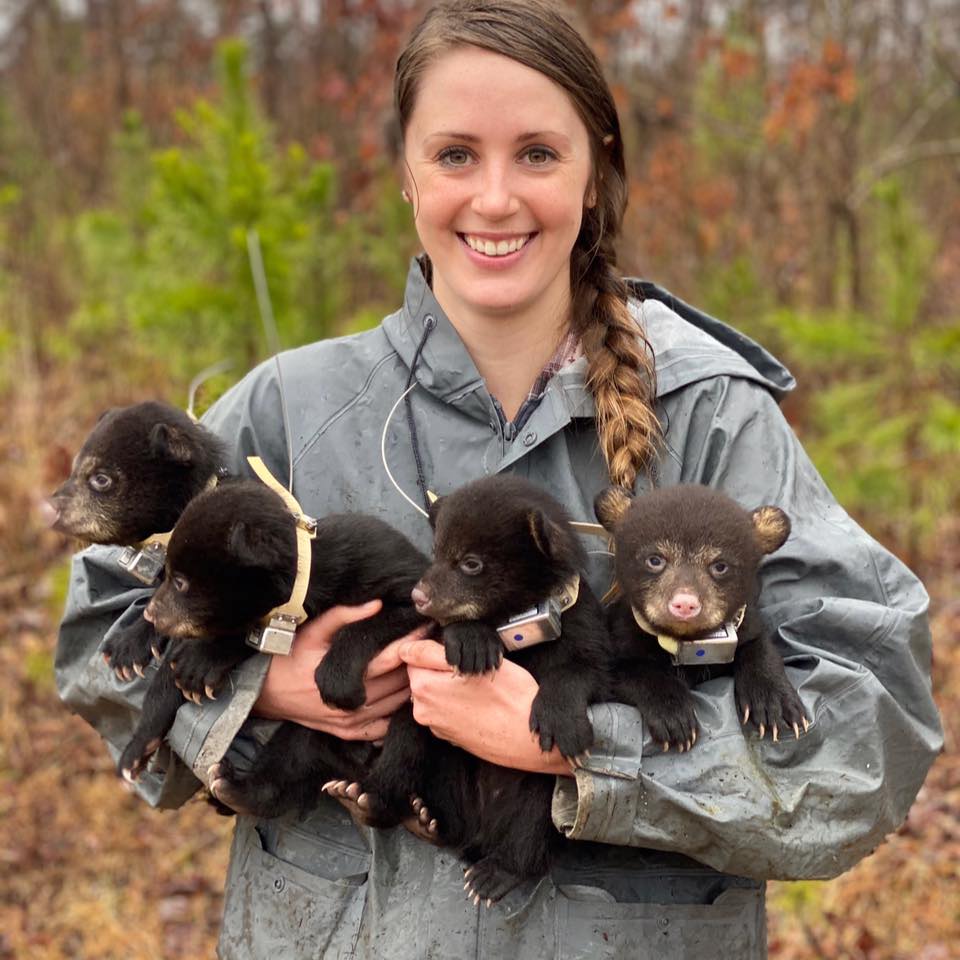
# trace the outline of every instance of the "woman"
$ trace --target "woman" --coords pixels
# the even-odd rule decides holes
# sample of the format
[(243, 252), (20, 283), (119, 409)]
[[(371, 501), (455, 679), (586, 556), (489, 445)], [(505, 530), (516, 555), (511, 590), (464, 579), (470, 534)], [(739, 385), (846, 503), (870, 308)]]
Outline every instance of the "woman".
[[(404, 185), (426, 256), (412, 265), (403, 306), (373, 331), (292, 351), (281, 359), (291, 429), (286, 444), (275, 363), (255, 369), (210, 412), (208, 424), (235, 445), (233, 470), (257, 452), (280, 478), (293, 463), (294, 491), (308, 513), (354, 510), (380, 515), (427, 550), (430, 530), (414, 499), (427, 488), (441, 494), (488, 472), (519, 472), (554, 492), (576, 519), (591, 520), (593, 497), (611, 481), (639, 487), (697, 481), (721, 488), (746, 505), (780, 504), (793, 521), (794, 535), (764, 568), (763, 604), (813, 725), (801, 739), (774, 743), (744, 735), (734, 710), (731, 680), (719, 678), (696, 690), (700, 739), (691, 752), (662, 754), (647, 741), (637, 711), (614, 703), (592, 708), (596, 746), (574, 777), (558, 755), (541, 753), (526, 725), (536, 682), (508, 662), (490, 679), (453, 678), (437, 643), (402, 637), (376, 659), (368, 675), (368, 703), (353, 716), (326, 709), (313, 692), (312, 672), (334, 629), (377, 608), (335, 609), (300, 631), (292, 658), (258, 658), (239, 674), (234, 700), (181, 708), (164, 771), (146, 775), (141, 792), (159, 806), (181, 803), (230, 739), (254, 699), (260, 717), (288, 717), (347, 737), (380, 738), (392, 711), (411, 694), (417, 718), (440, 735), (494, 762), (556, 774), (554, 824), (572, 838), (546, 880), (515, 889), (493, 910), (478, 909), (462, 895), (462, 867), (454, 856), (401, 831), (358, 830), (340, 803), (324, 798), (307, 818), (254, 823), (239, 817), (228, 875), (221, 957), (429, 957), (764, 957), (764, 878), (835, 876), (871, 850), (903, 818), (941, 741), (929, 688), (925, 592), (908, 571), (853, 524), (825, 489), (776, 407), (793, 378), (759, 346), (648, 284), (625, 284), (614, 272), (614, 245), (627, 197), (616, 109), (595, 60), (577, 33), (541, 0), (465, 0), (436, 7), (415, 32), (398, 63), (396, 98), (403, 139)], [(109, 550), (80, 555), (57, 663), (62, 696), (119, 747), (127, 738), (141, 684), (119, 685), (101, 665), (97, 647), (113, 625), (140, 615), (143, 595), (115, 578)], [(266, 732), (255, 720), (229, 746), (237, 763)], [(601, 593), (610, 582), (610, 561), (596, 546), (589, 580)]]

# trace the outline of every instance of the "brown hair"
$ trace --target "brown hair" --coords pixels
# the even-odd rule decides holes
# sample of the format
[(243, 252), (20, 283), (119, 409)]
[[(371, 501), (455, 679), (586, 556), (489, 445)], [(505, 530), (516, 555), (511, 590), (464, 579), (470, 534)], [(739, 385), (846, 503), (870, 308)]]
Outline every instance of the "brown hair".
[(615, 240), (621, 229), (627, 198), (625, 162), (616, 106), (597, 59), (584, 40), (549, 0), (444, 0), (431, 8), (416, 28), (398, 60), (394, 88), (396, 111), (402, 137), (412, 114), (421, 77), (432, 61), (456, 46), (470, 45), (498, 53), (533, 69), (553, 80), (567, 93), (588, 132), (593, 156), (595, 205), (584, 209), (581, 229), (571, 256), (572, 325), (581, 340), (588, 363), (588, 384), (594, 397), (600, 443), (612, 481), (632, 489), (638, 471), (651, 463), (660, 440), (660, 428), (654, 411), (655, 373), (652, 349), (627, 308), (628, 287), (615, 270)]

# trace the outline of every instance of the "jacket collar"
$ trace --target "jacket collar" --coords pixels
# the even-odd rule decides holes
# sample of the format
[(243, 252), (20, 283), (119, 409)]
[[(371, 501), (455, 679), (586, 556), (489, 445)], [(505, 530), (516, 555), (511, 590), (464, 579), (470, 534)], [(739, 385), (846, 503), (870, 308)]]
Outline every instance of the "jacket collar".
[[(629, 286), (640, 300), (631, 304), (655, 352), (659, 396), (709, 377), (728, 375), (752, 380), (768, 388), (778, 400), (796, 385), (790, 372), (759, 344), (720, 321), (687, 304), (651, 282), (628, 279)], [(383, 329), (389, 342), (409, 370), (431, 316), (436, 326), (428, 335), (417, 364), (415, 375), (420, 386), (442, 401), (454, 405), (477, 419), (495, 418), (495, 411), (482, 379), (461, 338), (434, 296), (416, 257), (411, 262), (402, 309), (383, 320)], [(554, 422), (595, 416), (594, 401), (586, 385), (586, 359), (581, 357), (551, 378), (540, 406), (527, 426), (546, 417)]]

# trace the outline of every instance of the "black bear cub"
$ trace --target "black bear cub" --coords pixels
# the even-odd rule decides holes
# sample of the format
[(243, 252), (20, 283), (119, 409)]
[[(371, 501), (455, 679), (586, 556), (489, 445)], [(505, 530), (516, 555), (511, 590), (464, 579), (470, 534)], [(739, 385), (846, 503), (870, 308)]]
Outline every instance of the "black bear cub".
[[(157, 534), (170, 532), (190, 500), (221, 475), (225, 451), (217, 438), (182, 411), (166, 403), (150, 401), (110, 410), (102, 415), (74, 459), (70, 477), (48, 498), (53, 529), (90, 543), (135, 546)], [(149, 623), (140, 619), (126, 631), (108, 640), (103, 649), (105, 659), (121, 679), (130, 680), (135, 672), (139, 676), (163, 643)], [(179, 681), (196, 699), (207, 688), (212, 691), (236, 660), (216, 672), (196, 675), (185, 658), (181, 658)]]
[[(478, 674), (498, 668), (504, 655), (529, 671), (540, 684), (528, 721), (544, 752), (556, 747), (571, 760), (589, 751), (593, 736), (587, 713), (588, 705), (606, 698), (609, 650), (603, 610), (582, 574), (587, 558), (562, 507), (547, 493), (520, 477), (496, 476), (473, 482), (434, 502), (429, 515), (435, 532), (434, 560), (412, 594), (418, 610), (440, 623), (447, 661), (462, 673)], [(552, 824), (550, 811), (554, 777), (498, 767), (441, 743), (438, 757), (427, 765), (422, 795), (438, 823), (439, 842), (455, 846), (472, 865), (466, 873), (468, 893), (477, 901), (497, 901), (522, 879), (543, 875), (560, 836)], [(500, 632), (503, 622), (547, 602), (559, 616), (559, 636), (542, 642), (521, 630)]]
[[(199, 658), (213, 644), (244, 636), (291, 596), (297, 568), (296, 520), (281, 498), (258, 480), (232, 480), (194, 498), (178, 522), (168, 545), (165, 578), (144, 613), (158, 630), (190, 646)], [(359, 604), (379, 597), (384, 606), (376, 616), (341, 628), (317, 671), (316, 682), (324, 701), (344, 709), (355, 709), (364, 703), (363, 674), (371, 658), (388, 643), (423, 623), (409, 596), (428, 560), (401, 534), (375, 517), (343, 514), (320, 518), (310, 546), (312, 561), (304, 608), (310, 618), (335, 604)], [(297, 808), (308, 809), (319, 798), (321, 785), (333, 775), (360, 778), (373, 756), (368, 744), (348, 742), (286, 722), (258, 753), (252, 769), (241, 777), (225, 759), (211, 773), (213, 793), (234, 809), (267, 817)], [(146, 703), (139, 728), (121, 759), (121, 768), (135, 775), (173, 721), (163, 703)], [(394, 756), (389, 735), (377, 764), (391, 764)], [(396, 811), (396, 823), (409, 811), (409, 797), (404, 797), (404, 809)]]
[[(689, 687), (704, 668), (676, 665), (697, 660), (678, 654), (685, 641), (700, 640), (731, 623), (738, 634), (733, 660), (734, 689), (738, 716), (756, 725), (762, 738), (769, 728), (775, 741), (784, 730), (809, 726), (800, 698), (788, 679), (758, 607), (758, 570), (762, 557), (779, 549), (790, 534), (789, 518), (776, 506), (761, 506), (750, 513), (726, 495), (705, 486), (683, 485), (649, 491), (632, 499), (622, 488), (610, 488), (598, 496), (595, 506), (599, 521), (614, 535), (617, 582), (623, 594), (611, 608), (610, 625), (617, 661), (612, 699), (637, 706), (655, 742), (685, 750), (696, 742), (697, 724)], [(695, 652), (704, 647), (687, 645)]]

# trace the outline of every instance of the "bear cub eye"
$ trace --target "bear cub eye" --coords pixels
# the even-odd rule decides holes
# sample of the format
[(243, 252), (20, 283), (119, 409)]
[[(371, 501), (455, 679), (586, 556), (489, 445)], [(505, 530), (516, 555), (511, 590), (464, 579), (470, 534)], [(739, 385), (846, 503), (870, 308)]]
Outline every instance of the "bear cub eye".
[(652, 554), (646, 558), (645, 563), (648, 569), (653, 572), (660, 572), (666, 567), (666, 560), (661, 556), (657, 554)]
[(723, 577), (729, 570), (729, 566), (724, 560), (718, 560), (710, 564), (709, 571), (715, 577)]
[(187, 578), (181, 575), (177, 574), (172, 577), (172, 584), (177, 591), (181, 593), (186, 593), (189, 588), (189, 582)]
[(469, 576), (474, 576), (479, 574), (483, 569), (483, 563), (477, 556), (468, 555), (461, 559), (459, 565), (459, 569), (465, 574)]
[(92, 475), (88, 478), (88, 485), (96, 492), (105, 492), (112, 486), (113, 482), (112, 478), (103, 472), (99, 472)]

